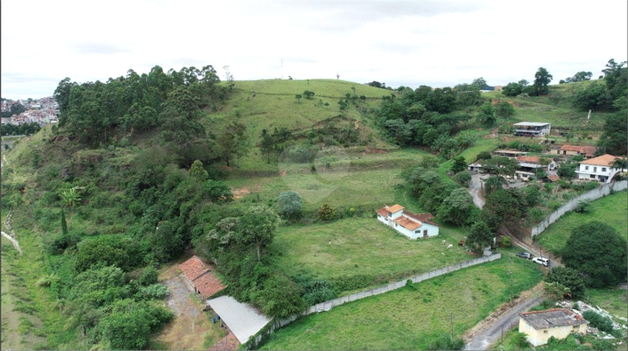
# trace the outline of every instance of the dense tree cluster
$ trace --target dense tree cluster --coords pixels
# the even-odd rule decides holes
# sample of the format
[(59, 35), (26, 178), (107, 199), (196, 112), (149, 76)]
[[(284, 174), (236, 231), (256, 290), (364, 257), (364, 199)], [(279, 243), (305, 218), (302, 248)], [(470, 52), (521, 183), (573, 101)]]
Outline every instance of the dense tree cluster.
[(567, 83), (576, 82), (586, 81), (590, 80), (592, 76), (592, 72), (585, 71), (582, 71), (578, 72), (572, 77), (567, 78), (559, 81), (559, 84), (563, 84)]
[(149, 73), (140, 75), (132, 70), (128, 70), (126, 77), (111, 78), (105, 83), (98, 81), (79, 84), (66, 78), (59, 83), (54, 93), (54, 97), (60, 107), (59, 127), (81, 143), (91, 146), (97, 146), (101, 143), (105, 145), (119, 133), (132, 134), (163, 128), (165, 140), (175, 143), (182, 141), (188, 142), (205, 133), (199, 122), (202, 113), (200, 109), (207, 105), (213, 98), (224, 98), (226, 93), (216, 85), (220, 81), (213, 67), (209, 65), (198, 69), (194, 67), (184, 67), (179, 71), (171, 69), (166, 74), (160, 66), (153, 67)]
[(39, 124), (35, 122), (27, 123), (18, 125), (10, 124), (3, 125), (1, 131), (1, 135), (3, 136), (20, 135), (24, 135), (28, 136), (32, 134), (37, 133), (41, 128)]
[(540, 67), (535, 74), (535, 79), (532, 85), (528, 85), (528, 82), (525, 80), (521, 80), (517, 82), (510, 82), (502, 89), (502, 93), (507, 96), (516, 96), (523, 93), (533, 96), (547, 95), (549, 92), (549, 83), (552, 81), (553, 77), (544, 67)]

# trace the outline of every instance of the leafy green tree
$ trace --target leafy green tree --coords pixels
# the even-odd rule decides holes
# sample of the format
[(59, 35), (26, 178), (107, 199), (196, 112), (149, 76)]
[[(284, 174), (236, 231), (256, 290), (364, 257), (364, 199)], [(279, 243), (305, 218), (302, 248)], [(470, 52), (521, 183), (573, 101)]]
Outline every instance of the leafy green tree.
[(250, 150), (249, 139), (246, 130), (246, 125), (240, 122), (232, 122), (225, 127), (218, 136), (217, 139), (221, 157), (226, 161), (227, 166), (230, 166), (230, 159), (234, 158), (238, 159), (246, 155)]
[(586, 285), (593, 288), (608, 287), (613, 287), (622, 282), (626, 282), (626, 261), (627, 255), (626, 240), (620, 236), (613, 227), (598, 221), (593, 221), (574, 228), (562, 251), (562, 261), (566, 266), (575, 270), (584, 275), (584, 280)]
[(228, 186), (222, 182), (218, 181), (211, 180), (207, 180), (202, 184), (201, 189), (201, 193), (204, 198), (209, 200), (213, 202), (229, 202), (233, 201), (233, 195), (229, 186)]
[(566, 298), (568, 297), (576, 300), (584, 297), (585, 289), (585, 283), (581, 278), (576, 270), (566, 267), (555, 267), (550, 270), (548, 274), (545, 278), (545, 281), (551, 283), (556, 282), (561, 284), (569, 289), (569, 296), (560, 296), (560, 298)]
[(478, 122), (485, 126), (489, 127), (493, 125), (496, 121), (495, 114), (495, 107), (489, 102), (487, 102), (478, 107), (477, 118)]
[(613, 99), (617, 99), (621, 96), (626, 96), (626, 87), (628, 84), (626, 81), (626, 72), (627, 70), (625, 66), (627, 61), (617, 63), (614, 59), (610, 59), (606, 65), (606, 68), (602, 71), (604, 74), (604, 80), (606, 84), (608, 92), (610, 93)]
[(465, 170), (464, 171), (457, 173), (453, 178), (457, 183), (465, 187), (468, 187), (472, 177), (469, 171)]
[(276, 200), (276, 203), (278, 207), (279, 214), (284, 218), (289, 219), (300, 218), (302, 214), (302, 207), (303, 201), (296, 191), (287, 191), (280, 193)]
[(506, 119), (512, 116), (515, 112), (514, 107), (509, 103), (505, 101), (500, 101), (495, 107), (495, 116), (499, 118), (503, 118)]
[(502, 94), (512, 97), (516, 96), (522, 93), (522, 89), (523, 89), (522, 85), (518, 83), (511, 82), (502, 88)]
[(503, 156), (496, 156), (489, 159), (483, 161), (482, 165), (485, 171), (491, 174), (495, 175), (504, 176), (506, 175), (513, 176), (518, 166), (518, 162), (516, 160)]
[(263, 283), (263, 289), (256, 295), (255, 299), (262, 307), (263, 312), (268, 315), (275, 317), (284, 318), (294, 314), (302, 312), (307, 306), (299, 294), (299, 290), (295, 283), (283, 275), (275, 273)]
[(456, 94), (456, 101), (458, 105), (464, 107), (477, 105), (481, 100), (481, 88), (474, 84), (461, 84), (454, 87), (454, 91)]
[(598, 144), (601, 148), (603, 152), (615, 155), (624, 155), (628, 154), (628, 148), (627, 150), (628, 141), (627, 132), (628, 128), (628, 124), (626, 116), (626, 110), (624, 110), (607, 117), (603, 127), (603, 132), (599, 139)]
[(472, 251), (477, 252), (482, 251), (485, 247), (490, 246), (493, 242), (493, 235), (488, 225), (483, 221), (479, 220), (472, 225), (468, 236), (467, 237), (466, 244)]
[(540, 67), (535, 74), (535, 79), (532, 88), (531, 95), (537, 96), (542, 95), (546, 95), (549, 93), (549, 89), (548, 84), (552, 81), (553, 77), (544, 67)]
[(144, 348), (150, 339), (152, 333), (158, 330), (166, 324), (173, 316), (172, 312), (162, 306), (152, 306), (144, 302), (136, 302), (130, 299), (118, 301), (112, 305), (112, 311), (110, 315), (103, 319), (102, 326), (103, 336), (110, 342), (112, 349), (129, 350), (140, 350)]
[(297, 101), (297, 103), (300, 103), (301, 101), (302, 95), (300, 94), (296, 94), (295, 97)]
[(261, 259), (261, 248), (268, 245), (273, 241), (275, 233), (281, 221), (278, 215), (270, 208), (263, 206), (254, 206), (247, 209), (239, 219), (238, 227), (239, 231), (239, 241), (245, 244), (251, 244), (256, 247), (258, 263)]
[(465, 158), (462, 156), (458, 156), (454, 158), (454, 163), (452, 164), (451, 171), (455, 174), (460, 172), (466, 170), (468, 165), (467, 164)]
[(64, 206), (68, 207), (68, 208), (72, 209), (78, 205), (81, 201), (81, 197), (78, 192), (78, 188), (76, 187), (71, 187), (73, 188), (62, 190), (59, 194), (59, 195)]
[(473, 80), (473, 81), (471, 84), (475, 86), (481, 90), (482, 89), (484, 89), (488, 87), (488, 85), (486, 81), (483, 77), (481, 77)]
[(162, 105), (162, 111), (159, 117), (160, 123), (163, 129), (162, 138), (165, 142), (170, 142), (180, 148), (190, 143), (205, 134), (205, 130), (200, 121), (204, 114), (200, 108), (202, 104), (201, 99), (185, 85), (177, 88), (168, 94), (168, 98)]
[(200, 160), (195, 160), (192, 165), (188, 173), (188, 176), (198, 182), (203, 182), (209, 178), (208, 172), (203, 168), (203, 164)]
[(306, 89), (303, 93), (303, 96), (307, 99), (311, 100), (315, 94), (315, 92), (307, 90)]
[(78, 248), (78, 252), (76, 255), (75, 268), (79, 273), (87, 270), (94, 266), (109, 266), (114, 265), (124, 270), (129, 269), (129, 255), (124, 250), (113, 247), (101, 240), (93, 240), (82, 241)]
[(562, 165), (557, 171), (557, 175), (565, 179), (572, 179), (576, 177), (576, 172), (574, 167), (566, 165)]
[(449, 196), (445, 198), (439, 208), (438, 215), (444, 222), (451, 223), (459, 226), (465, 223), (470, 218), (472, 213), (476, 208), (473, 202), (473, 199), (466, 189), (462, 188), (457, 188), (450, 193)]
[(612, 96), (607, 93), (605, 86), (597, 82), (593, 82), (573, 95), (572, 102), (573, 106), (582, 110), (594, 110), (608, 108), (612, 105)]
[(275, 148), (275, 144), (273, 139), (270, 134), (269, 135), (265, 129), (262, 132), (262, 140), (260, 144), (260, 148), (262, 152), (262, 154), (266, 154), (267, 158), (267, 163), (270, 163), (270, 156), (273, 152)]
[(179, 228), (182, 228), (182, 223), (177, 219), (161, 221), (152, 233), (147, 237), (154, 256), (157, 261), (161, 263), (167, 262), (176, 257), (180, 256), (183, 252), (185, 248), (185, 244), (183, 236)]
[(516, 197), (514, 197), (512, 193), (504, 189), (497, 189), (486, 196), (485, 204), (482, 209), (482, 218), (490, 227), (496, 229), (501, 225), (510, 225), (518, 223), (522, 216), (521, 205)]

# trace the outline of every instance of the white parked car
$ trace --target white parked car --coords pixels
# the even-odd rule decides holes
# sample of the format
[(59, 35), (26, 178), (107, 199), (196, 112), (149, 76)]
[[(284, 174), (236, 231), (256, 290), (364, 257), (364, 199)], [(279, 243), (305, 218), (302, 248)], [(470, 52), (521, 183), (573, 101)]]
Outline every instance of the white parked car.
[(532, 259), (532, 262), (534, 262), (542, 265), (546, 267), (549, 267), (550, 263), (550, 261), (548, 258), (540, 257), (536, 257)]

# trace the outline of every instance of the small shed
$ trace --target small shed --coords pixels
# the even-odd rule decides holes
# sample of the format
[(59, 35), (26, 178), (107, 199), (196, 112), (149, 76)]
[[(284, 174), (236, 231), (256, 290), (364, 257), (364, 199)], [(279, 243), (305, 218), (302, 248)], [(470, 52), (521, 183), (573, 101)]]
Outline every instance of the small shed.
[(207, 265), (199, 258), (195, 255), (178, 266), (182, 272), (184, 277), (184, 281), (190, 290), (191, 290), (202, 295), (205, 300), (225, 288), (220, 279), (213, 271), (214, 270), (213, 266)]
[(269, 318), (248, 304), (239, 302), (230, 296), (224, 295), (214, 299), (208, 300), (207, 303), (210, 307), (221, 319), (236, 337), (240, 343), (244, 343), (248, 341), (250, 337), (254, 335), (270, 322)]
[(557, 339), (563, 339), (568, 337), (570, 333), (574, 332), (586, 335), (586, 327), (588, 323), (583, 317), (570, 309), (560, 308), (549, 309), (549, 310), (526, 312), (520, 314), (519, 328), (519, 332), (525, 333), (529, 342), (534, 346), (545, 345), (551, 336)]

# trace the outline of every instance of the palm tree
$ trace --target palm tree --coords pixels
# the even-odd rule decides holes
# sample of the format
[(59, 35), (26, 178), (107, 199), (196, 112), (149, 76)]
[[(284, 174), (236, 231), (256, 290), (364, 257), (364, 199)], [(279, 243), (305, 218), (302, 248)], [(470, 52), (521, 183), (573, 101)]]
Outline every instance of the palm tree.
[(61, 192), (60, 195), (63, 205), (67, 207), (71, 210), (81, 201), (81, 196), (78, 194), (77, 189), (81, 189), (78, 187), (74, 187), (69, 189), (68, 189)]

